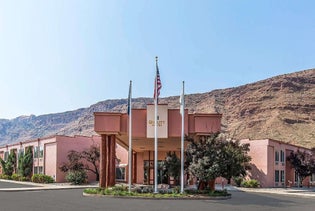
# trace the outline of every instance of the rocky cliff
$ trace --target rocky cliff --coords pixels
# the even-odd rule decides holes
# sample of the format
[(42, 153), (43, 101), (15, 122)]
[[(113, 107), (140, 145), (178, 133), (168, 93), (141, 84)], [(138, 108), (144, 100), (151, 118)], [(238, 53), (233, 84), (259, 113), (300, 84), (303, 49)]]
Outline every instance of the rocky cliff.
[[(294, 73), (282, 75), (238, 87), (211, 91), (206, 93), (186, 95), (186, 107), (191, 112), (217, 112), (223, 114), (222, 125), (223, 131), (232, 137), (238, 139), (245, 138), (256, 139), (269, 138), (283, 141), (308, 147), (315, 147), (315, 69), (311, 69)], [(127, 106), (127, 99), (118, 99), (99, 102), (89, 107), (67, 112), (37, 116), (23, 116), (10, 120), (0, 119), (0, 145), (58, 134), (71, 135), (79, 134), (84, 135), (93, 135), (93, 112), (103, 111), (126, 112)], [(173, 96), (160, 99), (160, 103), (168, 103), (170, 108), (179, 108), (179, 96)], [(145, 108), (147, 103), (153, 103), (152, 98), (138, 98), (133, 100), (133, 108)]]

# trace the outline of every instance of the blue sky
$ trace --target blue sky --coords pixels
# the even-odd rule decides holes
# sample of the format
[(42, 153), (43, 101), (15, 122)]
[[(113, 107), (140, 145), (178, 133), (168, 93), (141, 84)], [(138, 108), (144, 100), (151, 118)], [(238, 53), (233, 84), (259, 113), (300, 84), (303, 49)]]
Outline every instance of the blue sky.
[(133, 97), (152, 97), (155, 73), (155, 56), (159, 56), (159, 65), (162, 83), (161, 97), (180, 95), (181, 81), (185, 81), (187, 93), (200, 93), (223, 88), (233, 87), (279, 75), (315, 67), (315, 1), (265, 0), (220, 0), (216, 1), (206, 0), (187, 1), (183, 0), (136, 0), (132, 1), (120, 0), (105, 1), (87, 0), (30, 0), (26, 1), (0, 0), (0, 118), (10, 119), (22, 115), (56, 113), (89, 106), (99, 101), (108, 99), (127, 98), (128, 92), (129, 80), (133, 80)]

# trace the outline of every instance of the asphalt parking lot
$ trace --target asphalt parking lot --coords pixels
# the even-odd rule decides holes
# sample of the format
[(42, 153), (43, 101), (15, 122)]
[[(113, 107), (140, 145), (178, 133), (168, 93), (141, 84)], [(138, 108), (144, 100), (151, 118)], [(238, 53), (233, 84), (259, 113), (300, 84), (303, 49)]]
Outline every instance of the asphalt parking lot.
[(0, 191), (0, 211), (20, 210), (41, 211), (53, 211), (57, 210), (68, 211), (106, 210), (125, 211), (137, 211), (142, 210), (151, 211), (178, 210), (182, 211), (201, 210), (212, 210), (217, 211), (227, 210), (236, 211), (249, 210), (258, 211), (262, 210), (293, 211), (297, 210), (302, 211), (314, 211), (315, 203), (314, 197), (310, 198), (296, 195), (283, 195), (271, 193), (265, 193), (238, 191), (231, 191), (232, 195), (232, 199), (222, 200), (170, 200), (164, 199), (160, 200), (144, 199), (130, 199), (107, 197), (101, 197), (97, 196), (89, 197), (83, 196), (83, 188), (77, 189), (48, 189), (44, 190), (38, 189), (30, 191), (22, 188), (33, 186), (28, 184), (18, 184), (0, 181), (0, 188), (21, 188), (21, 191), (14, 191), (10, 192), (4, 191)]

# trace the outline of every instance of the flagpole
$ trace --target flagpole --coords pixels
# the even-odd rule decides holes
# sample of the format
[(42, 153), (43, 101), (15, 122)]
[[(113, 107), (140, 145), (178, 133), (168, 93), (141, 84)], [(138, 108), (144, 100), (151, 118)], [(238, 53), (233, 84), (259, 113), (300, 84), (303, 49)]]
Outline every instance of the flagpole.
[(130, 193), (131, 192), (132, 176), (132, 103), (131, 105), (132, 101), (132, 82), (130, 79), (129, 93), (129, 97), (128, 101), (129, 107), (128, 105), (129, 121), (129, 150), (128, 154), (129, 158), (128, 159), (129, 163), (129, 167), (128, 180), (129, 185), (128, 189)]
[[(158, 76), (156, 74), (155, 81), (155, 97), (154, 101), (155, 105), (155, 116), (154, 131), (155, 133), (154, 138), (155, 136), (154, 143), (154, 178), (154, 193), (158, 193), (157, 186), (158, 180), (157, 182), (158, 166), (158, 160), (157, 162), (158, 156), (158, 146), (157, 129), (157, 123), (158, 105), (158, 89), (157, 78)], [(156, 55), (156, 67), (158, 67), (158, 58)]]
[(184, 122), (185, 112), (184, 107), (185, 109), (185, 105), (184, 84), (184, 80), (182, 86), (181, 104), (181, 116), (182, 118), (181, 123), (182, 121), (181, 130), (181, 193), (185, 192), (184, 191)]

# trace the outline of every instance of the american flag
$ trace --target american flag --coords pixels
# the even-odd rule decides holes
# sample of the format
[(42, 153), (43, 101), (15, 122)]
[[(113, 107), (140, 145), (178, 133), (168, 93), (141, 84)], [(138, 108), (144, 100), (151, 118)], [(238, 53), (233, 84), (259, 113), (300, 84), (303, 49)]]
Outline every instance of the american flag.
[(154, 96), (154, 100), (157, 100), (157, 104), (158, 102), (158, 98), (160, 94), (160, 90), (162, 87), (162, 83), (161, 83), (159, 71), (158, 65), (156, 62), (156, 76), (155, 81)]

